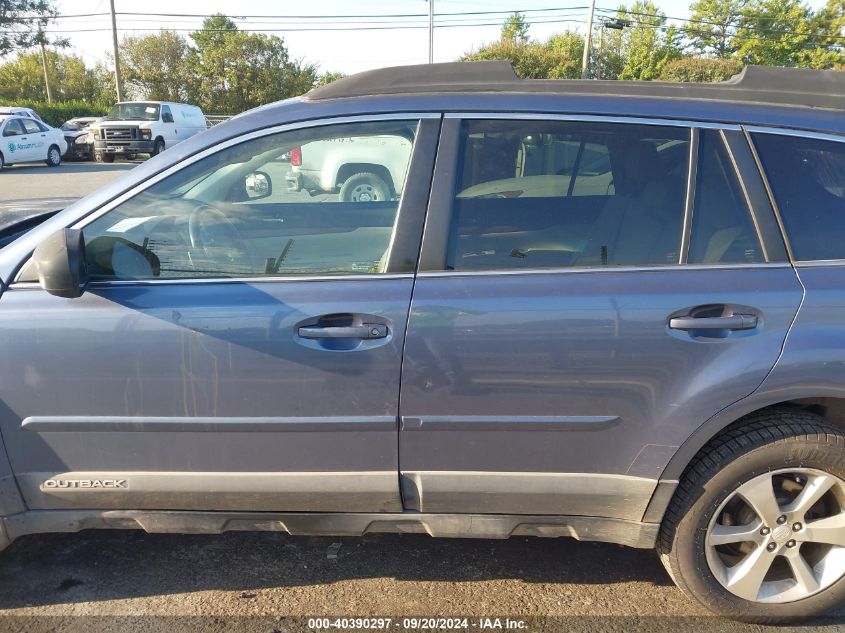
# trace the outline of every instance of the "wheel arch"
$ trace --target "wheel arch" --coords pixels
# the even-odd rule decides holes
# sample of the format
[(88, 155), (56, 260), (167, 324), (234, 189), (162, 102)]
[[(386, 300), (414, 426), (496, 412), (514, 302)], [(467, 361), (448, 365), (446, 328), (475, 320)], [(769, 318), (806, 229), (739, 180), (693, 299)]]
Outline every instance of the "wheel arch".
[(339, 167), (335, 179), (335, 187), (339, 187), (350, 177), (358, 173), (365, 172), (373, 173), (383, 179), (391, 189), (391, 195), (396, 195), (394, 180), (386, 166), (375, 163), (345, 163)]
[(793, 408), (812, 412), (818, 414), (834, 427), (845, 430), (845, 389), (825, 388), (810, 390), (796, 389), (790, 390), (779, 390), (748, 397), (722, 410), (696, 429), (675, 452), (661, 473), (657, 486), (647, 507), (642, 520), (649, 523), (660, 523), (672, 499), (679, 482), (694, 459), (708, 443), (730, 427), (742, 424), (745, 418), (768, 409), (786, 409)]
[(692, 434), (678, 449), (667, 464), (660, 478), (662, 480), (679, 480), (693, 459), (707, 443), (730, 426), (740, 423), (747, 416), (767, 409), (792, 407), (811, 411), (820, 415), (833, 426), (845, 430), (845, 389), (823, 389), (807, 391), (797, 390), (782, 390), (744, 399), (722, 410), (699, 427)]

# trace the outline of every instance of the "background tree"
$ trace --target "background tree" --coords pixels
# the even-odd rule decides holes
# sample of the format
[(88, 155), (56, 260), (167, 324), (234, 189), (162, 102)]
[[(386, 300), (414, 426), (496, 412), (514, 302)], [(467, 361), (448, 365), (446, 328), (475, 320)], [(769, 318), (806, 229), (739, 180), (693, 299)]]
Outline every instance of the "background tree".
[(845, 58), (841, 50), (845, 33), (845, 0), (828, 0), (827, 5), (815, 13), (811, 19), (811, 26), (816, 36), (817, 47), (806, 56), (804, 63), (815, 68), (834, 68), (842, 71), (845, 64)]
[[(81, 57), (63, 54), (53, 51), (47, 51), (47, 65), (55, 100), (76, 100), (97, 101), (112, 98), (110, 94), (111, 82), (108, 72), (102, 67), (87, 68)], [(18, 53), (16, 58), (0, 65), (0, 99), (37, 101), (46, 99), (41, 55), (40, 51), (29, 53)]]
[(530, 26), (526, 20), (524, 14), (516, 12), (507, 18), (502, 27), (500, 39), (504, 42), (520, 43), (524, 44), (529, 41), (529, 30)]
[(742, 10), (735, 38), (737, 45), (736, 55), (747, 63), (760, 65), (828, 67), (834, 64), (837, 52), (828, 48), (820, 41), (817, 24), (813, 22), (811, 8), (798, 0), (750, 0)]
[(736, 52), (736, 45), (733, 38), (733, 32), (741, 15), (743, 9), (748, 0), (697, 0), (690, 5), (691, 15), (690, 22), (682, 29), (689, 40), (690, 47), (698, 53), (710, 55), (720, 58), (728, 58)]
[(317, 81), (318, 86), (325, 85), (332, 82), (347, 76), (344, 73), (335, 71), (326, 71), (320, 75)]
[(581, 57), (584, 44), (583, 37), (574, 32), (568, 31), (553, 35), (546, 42), (529, 41), (528, 36), (529, 25), (522, 14), (515, 13), (506, 19), (502, 27), (500, 39), (462, 56), (460, 61), (507, 61), (511, 63), (517, 75), (523, 78), (580, 78)]
[(657, 79), (664, 81), (689, 82), (702, 83), (724, 81), (741, 72), (744, 64), (739, 60), (735, 59), (702, 58), (686, 57), (667, 62), (662, 69)]
[(302, 94), (314, 86), (319, 76), (315, 66), (290, 59), (285, 43), (280, 37), (240, 32), (234, 22), (219, 14), (204, 20), (202, 30), (192, 33), (190, 37), (194, 44), (189, 50), (186, 60), (189, 99), (200, 104), (208, 113), (235, 113), (274, 101)]
[(522, 78), (541, 79), (576, 78), (580, 77), (581, 52), (583, 48), (583, 37), (570, 31), (553, 36), (545, 42), (516, 43), (508, 41), (499, 41), (486, 45), (476, 51), (463, 55), (461, 61), (482, 61), (503, 60), (511, 63), (517, 75)]
[(173, 31), (163, 30), (156, 34), (141, 36), (123, 36), (120, 47), (120, 55), (124, 81), (132, 98), (166, 101), (184, 101), (187, 97), (185, 67), (185, 58), (188, 48), (187, 39)]
[[(40, 31), (56, 14), (53, 0), (0, 0), (0, 57), (12, 51), (29, 48), (38, 44), (43, 40), (46, 45), (50, 43)], [(65, 44), (65, 40), (54, 40), (53, 44)]]
[(616, 19), (629, 24), (626, 28), (619, 30), (611, 30), (605, 37), (605, 49), (609, 58), (617, 58), (622, 68), (615, 74), (612, 67), (608, 69), (608, 74), (603, 74), (603, 78), (651, 80), (657, 78), (666, 62), (682, 57), (681, 32), (675, 27), (666, 25), (666, 16), (651, 0), (638, 0), (627, 9), (623, 4), (617, 11)]

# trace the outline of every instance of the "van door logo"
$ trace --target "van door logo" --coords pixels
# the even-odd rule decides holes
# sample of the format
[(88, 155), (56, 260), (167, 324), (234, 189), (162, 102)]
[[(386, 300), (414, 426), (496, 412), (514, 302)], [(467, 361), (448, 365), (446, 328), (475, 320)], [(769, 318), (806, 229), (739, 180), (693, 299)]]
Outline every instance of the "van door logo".
[(8, 144), (8, 148), (10, 152), (10, 153), (14, 153), (16, 149), (16, 147), (14, 143), (13, 142), (9, 142)]

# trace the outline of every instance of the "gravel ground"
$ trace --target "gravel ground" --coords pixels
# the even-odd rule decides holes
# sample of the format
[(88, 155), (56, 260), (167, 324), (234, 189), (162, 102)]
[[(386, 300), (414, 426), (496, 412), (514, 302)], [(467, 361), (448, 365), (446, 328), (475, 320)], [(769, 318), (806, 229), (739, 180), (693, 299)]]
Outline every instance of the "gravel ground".
[[(23, 631), (237, 631), (309, 630), (307, 618), (315, 616), (381, 616), (401, 619), (408, 616), (469, 616), (469, 628), (478, 628), (482, 617), (508, 617), (526, 622), (526, 630), (607, 631), (761, 631), (765, 628), (709, 618), (705, 611), (688, 601), (672, 584), (653, 552), (567, 539), (514, 538), (507, 541), (435, 539), (422, 535), (372, 535), (361, 538), (295, 537), (274, 533), (229, 533), (221, 535), (154, 535), (131, 531), (104, 531), (24, 537), (0, 555), (0, 630)], [(838, 618), (802, 629), (808, 631), (845, 631), (845, 618), (840, 611)]]
[[(467, 617), (469, 630), (484, 630), (482, 618), (509, 617), (531, 631), (667, 631), (761, 631), (765, 628), (710, 618), (705, 611), (686, 599), (672, 584), (653, 552), (567, 539), (514, 538), (506, 541), (435, 539), (422, 535), (373, 535), (358, 539), (292, 537), (275, 533), (232, 533), (221, 535), (154, 535), (131, 531), (104, 531), (24, 537), (0, 554), (0, 632), (201, 631), (273, 632), (310, 630), (308, 616), (392, 616), (391, 630), (405, 630), (404, 616)], [(132, 162), (109, 164), (71, 163), (52, 170), (39, 166), (11, 166), (0, 175), (0, 212), (60, 208), (133, 167)], [(803, 631), (845, 631), (844, 609), (826, 621), (807, 627)], [(506, 630), (507, 623), (492, 621), (490, 630)]]

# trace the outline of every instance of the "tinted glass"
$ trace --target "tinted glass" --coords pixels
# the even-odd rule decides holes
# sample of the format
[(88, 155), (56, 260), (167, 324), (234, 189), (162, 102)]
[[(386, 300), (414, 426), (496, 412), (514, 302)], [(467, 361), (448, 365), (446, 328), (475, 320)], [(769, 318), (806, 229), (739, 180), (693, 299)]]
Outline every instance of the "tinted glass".
[(3, 136), (9, 136), (22, 135), (24, 131), (23, 127), (19, 119), (12, 119), (5, 125)]
[(845, 157), (845, 143), (773, 134), (754, 134), (754, 141), (771, 187), (795, 258), (799, 260), (845, 259)]
[(416, 122), (393, 121), (319, 127), (268, 135), (223, 150), (186, 167), (95, 220), (83, 229), (90, 274), (98, 279), (120, 279), (349, 274), (384, 273), (417, 126)]
[(714, 130), (701, 130), (699, 141), (699, 151), (689, 256), (689, 263), (730, 263), (763, 261), (760, 243), (743, 193), (720, 133)]
[(690, 130), (684, 128), (638, 125), (540, 121), (470, 121), (464, 122), (447, 266), (453, 270), (586, 266), (672, 264), (678, 262), (684, 210)]

